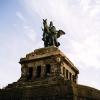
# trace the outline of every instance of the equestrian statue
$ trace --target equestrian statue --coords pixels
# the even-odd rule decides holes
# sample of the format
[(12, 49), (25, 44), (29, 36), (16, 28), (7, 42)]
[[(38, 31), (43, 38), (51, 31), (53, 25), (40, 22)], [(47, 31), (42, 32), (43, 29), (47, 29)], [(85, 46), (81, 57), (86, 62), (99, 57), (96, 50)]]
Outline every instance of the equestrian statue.
[(57, 38), (61, 37), (60, 36), (65, 34), (65, 32), (61, 30), (56, 30), (55, 26), (54, 26), (52, 21), (50, 21), (49, 27), (47, 24), (47, 19), (43, 19), (43, 26), (42, 30), (43, 32), (43, 36), (42, 40), (44, 41), (44, 47), (53, 46), (59, 47), (60, 45), (60, 44), (57, 40)]

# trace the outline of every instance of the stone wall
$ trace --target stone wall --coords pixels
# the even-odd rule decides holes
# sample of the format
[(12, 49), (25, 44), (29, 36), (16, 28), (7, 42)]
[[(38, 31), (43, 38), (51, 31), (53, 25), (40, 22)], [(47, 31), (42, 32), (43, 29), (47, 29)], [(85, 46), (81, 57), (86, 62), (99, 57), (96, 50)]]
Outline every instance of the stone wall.
[(32, 82), (28, 83), (24, 83), (24, 84), (18, 87), (17, 88), (15, 84), (14, 87), (10, 88), (6, 88), (0, 91), (0, 100), (100, 100), (100, 91), (92, 88), (90, 87), (79, 85), (76, 84), (70, 81), (66, 81), (61, 79), (61, 80), (56, 81), (51, 84), (52, 83), (49, 83), (41, 84), (41, 82), (37, 85), (33, 85), (33, 83)]

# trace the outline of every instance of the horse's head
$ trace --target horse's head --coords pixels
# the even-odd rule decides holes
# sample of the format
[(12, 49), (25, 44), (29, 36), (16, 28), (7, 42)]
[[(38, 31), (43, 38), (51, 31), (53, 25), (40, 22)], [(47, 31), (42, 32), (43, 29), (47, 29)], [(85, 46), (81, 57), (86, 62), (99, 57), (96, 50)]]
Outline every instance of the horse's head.
[(43, 19), (43, 25), (46, 25), (47, 23), (47, 19)]
[(43, 23), (44, 31), (45, 33), (49, 33), (49, 29), (47, 23), (47, 19), (43, 19)]

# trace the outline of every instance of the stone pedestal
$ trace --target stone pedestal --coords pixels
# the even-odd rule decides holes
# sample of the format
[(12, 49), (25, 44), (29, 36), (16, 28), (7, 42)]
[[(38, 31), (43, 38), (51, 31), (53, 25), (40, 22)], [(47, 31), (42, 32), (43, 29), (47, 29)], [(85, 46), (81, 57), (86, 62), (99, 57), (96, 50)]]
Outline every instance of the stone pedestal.
[[(23, 73), (21, 77), (21, 81), (23, 78), (23, 81), (27, 79), (27, 81), (33, 81), (42, 80), (40, 79), (44, 80), (48, 78), (49, 80), (53, 80), (57, 78), (63, 78), (65, 80), (71, 80), (73, 82), (77, 83), (77, 77), (79, 72), (78, 70), (70, 60), (56, 47), (48, 47), (46, 48), (42, 48), (34, 50), (34, 52), (27, 54), (25, 58), (20, 59), (20, 63), (22, 67), (22, 73)], [(30, 77), (29, 79), (27, 78)]]

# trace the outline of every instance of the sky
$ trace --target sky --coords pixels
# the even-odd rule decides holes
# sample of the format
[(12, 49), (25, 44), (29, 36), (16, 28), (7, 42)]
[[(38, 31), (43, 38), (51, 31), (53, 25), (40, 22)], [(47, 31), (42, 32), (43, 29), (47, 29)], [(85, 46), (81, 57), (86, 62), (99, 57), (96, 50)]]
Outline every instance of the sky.
[(36, 49), (44, 47), (43, 45), (43, 41), (41, 40), (42, 36), (42, 32), (41, 27), (43, 26), (42, 23), (42, 19), (48, 19), (48, 25), (50, 21), (53, 21), (54, 25), (54, 27), (55, 25), (57, 30), (61, 29), (67, 34), (58, 39), (61, 44), (59, 48), (74, 64), (79, 70), (78, 83), (83, 85), (90, 86), (96, 88), (100, 90), (100, 37), (100, 0), (0, 0), (0, 86), (1, 88), (7, 86), (7, 84), (11, 84), (11, 83), (16, 81), (20, 78), (21, 74), (21, 66), (19, 63), (20, 58), (25, 56), (27, 53), (32, 52)]

